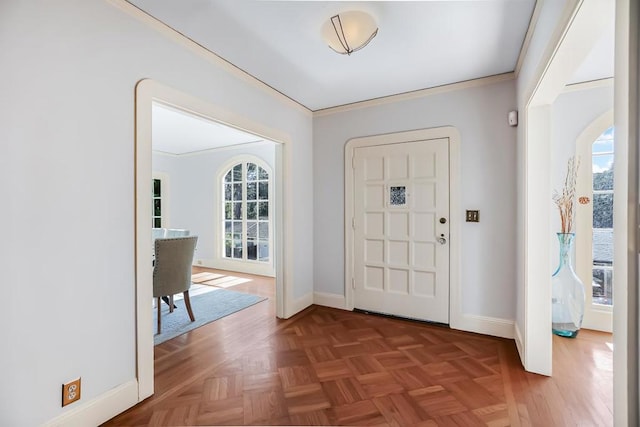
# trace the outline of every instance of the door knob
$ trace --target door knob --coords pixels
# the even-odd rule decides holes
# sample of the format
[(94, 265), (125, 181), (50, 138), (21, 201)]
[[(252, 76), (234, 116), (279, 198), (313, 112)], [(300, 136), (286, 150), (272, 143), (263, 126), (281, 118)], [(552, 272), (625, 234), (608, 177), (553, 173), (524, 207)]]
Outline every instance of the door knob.
[(446, 244), (447, 241), (445, 237), (444, 238), (444, 234), (441, 234), (436, 240), (441, 244), (443, 245)]
[(445, 224), (447, 222), (446, 218), (442, 217), (439, 220), (439, 221), (441, 224)]

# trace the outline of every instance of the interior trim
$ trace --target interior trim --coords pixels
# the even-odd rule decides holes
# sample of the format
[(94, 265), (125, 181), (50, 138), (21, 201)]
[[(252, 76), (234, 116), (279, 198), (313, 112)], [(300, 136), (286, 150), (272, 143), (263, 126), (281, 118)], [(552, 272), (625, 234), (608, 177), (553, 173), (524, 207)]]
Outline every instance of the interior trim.
[(522, 46), (517, 60), (515, 69), (514, 73), (516, 78), (518, 77), (523, 63), (528, 51), (533, 34), (539, 18), (544, 0), (537, 0), (535, 4), (534, 8)]
[(322, 292), (314, 292), (314, 304), (333, 308), (346, 310), (346, 303), (345, 296), (341, 294), (328, 293)]
[(238, 114), (150, 79), (143, 79), (136, 85), (135, 108), (136, 113), (135, 144), (136, 161), (135, 166), (135, 215), (136, 233), (135, 237), (136, 271), (136, 359), (139, 401), (151, 396), (154, 391), (153, 330), (151, 310), (152, 290), (152, 270), (150, 266), (151, 242), (151, 190), (152, 162), (152, 143), (151, 138), (152, 102), (160, 102), (267, 139), (276, 142), (275, 179), (276, 192), (279, 196), (274, 203), (275, 213), (274, 233), (276, 272), (276, 315), (281, 318), (285, 318), (295, 313), (291, 287), (293, 282), (293, 220), (285, 221), (284, 214), (293, 210), (292, 193), (292, 180), (288, 179), (291, 175), (293, 161), (290, 146), (291, 139), (287, 133), (250, 120)]
[(313, 117), (315, 118), (348, 111), (395, 103), (403, 101), (425, 97), (448, 92), (493, 84), (505, 81), (514, 80), (516, 75), (512, 72), (475, 79), (459, 82), (392, 95), (372, 99), (313, 111)]
[(551, 220), (548, 207), (551, 193), (550, 162), (551, 145), (550, 141), (552, 104), (564, 88), (583, 58), (588, 54), (608, 19), (607, 2), (589, 2), (582, 0), (571, 0), (566, 3), (555, 30), (531, 78), (530, 88), (524, 91), (523, 124), (523, 142), (522, 146), (524, 163), (520, 190), (524, 201), (523, 224), (523, 238), (519, 243), (522, 259), (522, 270), (521, 275), (524, 304), (524, 324), (522, 330), (524, 341), (524, 367), (528, 371), (548, 376), (552, 375), (551, 290), (551, 256), (550, 252), (552, 235)]
[(514, 339), (514, 328), (515, 322), (512, 320), (469, 314), (464, 314), (460, 317), (457, 329), (463, 330), (469, 332), (473, 332), (482, 334), (510, 339)]
[[(221, 67), (233, 75), (259, 88), (309, 116), (316, 117), (373, 106), (386, 104), (428, 96), (453, 90), (457, 90), (489, 84), (507, 80), (513, 80), (517, 75), (513, 72), (509, 72), (491, 76), (459, 82), (376, 98), (317, 110), (312, 110), (266, 83), (214, 53), (192, 39), (174, 29), (125, 0), (106, 0), (111, 4), (183, 46)], [(523, 44), (523, 49), (528, 45), (529, 29)], [(535, 13), (541, 0), (538, 0), (534, 9)], [(517, 63), (521, 63), (522, 50)]]
[(251, 149), (254, 147), (269, 144), (274, 142), (267, 140), (263, 140), (230, 145), (220, 147), (210, 148), (196, 151), (181, 153), (179, 154), (166, 152), (157, 150), (153, 150), (153, 153), (169, 157), (184, 157), (197, 156), (203, 154), (218, 152), (228, 151), (242, 149)]
[(105, 422), (138, 403), (138, 382), (134, 379), (118, 386), (83, 404), (74, 408), (51, 420), (42, 425), (45, 427), (63, 426), (67, 427), (82, 427), (86, 426), (99, 425)]
[(313, 291), (303, 296), (294, 300), (289, 306), (289, 310), (284, 314), (286, 314), (285, 318), (287, 319), (309, 307), (314, 303), (314, 296)]
[(260, 89), (291, 107), (309, 116), (311, 115), (311, 110), (266, 83), (224, 59), (188, 37), (172, 28), (163, 22), (148, 14), (125, 0), (106, 0), (111, 4), (177, 43), (208, 60), (234, 76)]
[(609, 77), (611, 78), (606, 78), (595, 80), (570, 84), (566, 85), (562, 93), (568, 93), (578, 91), (586, 90), (603, 87), (613, 86), (614, 82), (614, 77)]
[(519, 357), (522, 364), (524, 367), (524, 358), (525, 354), (524, 351), (522, 333), (521, 333), (519, 328), (517, 322), (514, 322), (514, 339)]
[(614, 197), (614, 249), (615, 303), (613, 321), (613, 340), (615, 350), (613, 356), (613, 413), (615, 426), (639, 425), (640, 420), (638, 404), (640, 398), (639, 381), (639, 294), (638, 290), (639, 270), (638, 247), (639, 182), (640, 110), (640, 84), (638, 77), (640, 70), (640, 2), (633, 0), (616, 0), (615, 41), (614, 119), (616, 151), (620, 153), (619, 158), (627, 161), (614, 161), (615, 192)]

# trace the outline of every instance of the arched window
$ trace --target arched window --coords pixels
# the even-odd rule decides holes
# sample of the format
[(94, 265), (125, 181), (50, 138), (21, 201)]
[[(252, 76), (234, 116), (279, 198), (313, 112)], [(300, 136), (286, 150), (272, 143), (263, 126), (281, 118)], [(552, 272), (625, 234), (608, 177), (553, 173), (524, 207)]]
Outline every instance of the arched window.
[(259, 262), (270, 262), (270, 243), (271, 239), (270, 222), (271, 199), (270, 192), (270, 176), (266, 167), (251, 161), (244, 161), (234, 165), (225, 173), (222, 184), (222, 191), (224, 195), (222, 233), (224, 237), (223, 258)]
[(614, 187), (613, 174), (614, 148), (614, 128), (610, 127), (597, 138), (592, 146), (592, 163), (593, 224), (593, 304), (612, 305), (613, 301), (613, 191)]
[(613, 200), (614, 184), (613, 180), (614, 146), (613, 109), (597, 118), (583, 130), (576, 140), (576, 153), (581, 160), (576, 187), (577, 198), (575, 224), (576, 236), (575, 253), (576, 271), (585, 286), (585, 309), (582, 328), (612, 332), (613, 284), (613, 266), (614, 262), (613, 251)]

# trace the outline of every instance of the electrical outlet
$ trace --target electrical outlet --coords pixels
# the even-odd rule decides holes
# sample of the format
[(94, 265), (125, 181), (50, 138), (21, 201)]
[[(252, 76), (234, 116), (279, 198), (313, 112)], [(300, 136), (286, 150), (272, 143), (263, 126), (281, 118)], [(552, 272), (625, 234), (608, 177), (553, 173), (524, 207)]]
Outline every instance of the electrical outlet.
[(62, 385), (62, 405), (63, 407), (80, 399), (81, 395), (81, 378), (78, 379)]

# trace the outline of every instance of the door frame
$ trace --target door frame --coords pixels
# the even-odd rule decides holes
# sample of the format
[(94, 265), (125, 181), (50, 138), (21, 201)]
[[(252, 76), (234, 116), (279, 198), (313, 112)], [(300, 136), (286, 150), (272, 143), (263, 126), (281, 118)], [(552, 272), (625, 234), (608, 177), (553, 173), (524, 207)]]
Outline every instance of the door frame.
[(461, 254), (460, 235), (461, 220), (460, 207), (460, 135), (457, 129), (451, 126), (443, 127), (433, 128), (354, 138), (347, 141), (345, 145), (344, 168), (345, 181), (344, 196), (345, 268), (345, 307), (348, 311), (354, 309), (354, 235), (353, 220), (355, 212), (354, 200), (354, 157), (356, 148), (395, 144), (435, 139), (447, 138), (449, 142), (449, 216), (450, 220), (449, 241), (450, 248), (449, 267), (449, 327), (461, 330), (462, 316), (460, 289)]
[(569, 0), (565, 5), (557, 27), (536, 69), (530, 86), (524, 88), (520, 103), (523, 112), (519, 128), (521, 133), (519, 191), (520, 218), (521, 222), (518, 249), (520, 261), (518, 281), (521, 285), (522, 293), (521, 304), (518, 308), (518, 318), (523, 320), (523, 330), (516, 325), (516, 341), (522, 362), (527, 371), (548, 376), (552, 375), (551, 288), (551, 247), (555, 232), (551, 226), (550, 207), (552, 202), (551, 169), (551, 129), (552, 105), (584, 58), (588, 55), (604, 29), (608, 19), (613, 19), (608, 2), (599, 1)]
[(207, 119), (257, 135), (276, 143), (275, 152), (275, 186), (278, 197), (274, 206), (275, 210), (274, 232), (276, 284), (276, 317), (286, 318), (292, 315), (293, 301), (292, 283), (293, 271), (292, 253), (293, 221), (284, 221), (284, 212), (291, 212), (292, 202), (290, 195), (292, 191), (291, 180), (286, 178), (291, 177), (292, 163), (289, 135), (279, 130), (267, 127), (228, 110), (150, 79), (143, 79), (137, 83), (135, 101), (135, 273), (136, 309), (135, 313), (136, 335), (136, 365), (138, 385), (138, 402), (154, 394), (154, 359), (152, 305), (152, 272), (150, 255), (152, 250), (151, 230), (152, 134), (152, 103), (157, 102), (165, 104)]

